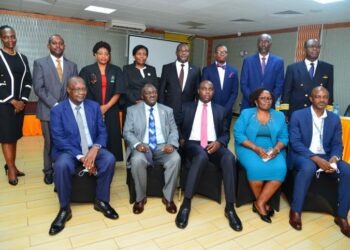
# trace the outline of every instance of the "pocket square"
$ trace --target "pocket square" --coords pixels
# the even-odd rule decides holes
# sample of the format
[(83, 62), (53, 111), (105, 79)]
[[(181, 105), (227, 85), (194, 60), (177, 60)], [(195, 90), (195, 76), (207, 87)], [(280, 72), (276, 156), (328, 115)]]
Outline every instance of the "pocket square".
[(321, 78), (325, 79), (328, 79), (328, 76), (326, 75)]
[(229, 75), (229, 78), (233, 78), (234, 74), (232, 71)]

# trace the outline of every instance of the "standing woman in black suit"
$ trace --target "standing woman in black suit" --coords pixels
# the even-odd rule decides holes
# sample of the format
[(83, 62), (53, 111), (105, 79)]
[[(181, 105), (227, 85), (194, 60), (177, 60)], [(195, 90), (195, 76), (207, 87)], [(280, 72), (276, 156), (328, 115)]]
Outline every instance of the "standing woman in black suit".
[(28, 100), (32, 85), (32, 80), (27, 59), (24, 55), (15, 50), (16, 44), (16, 34), (14, 29), (9, 26), (5, 25), (0, 27), (0, 31), (1, 41), (3, 46), (0, 51), (0, 134), (0, 141), (3, 153), (6, 163), (4, 167), (7, 175), (9, 184), (14, 185), (18, 184), (17, 176), (24, 176), (25, 174), (17, 169), (15, 162), (16, 156), (17, 140), (22, 137), (22, 131), (24, 116), (24, 111), (25, 105)]
[(123, 161), (123, 157), (120, 122), (119, 115), (119, 102), (121, 95), (125, 93), (125, 84), (121, 68), (110, 63), (111, 51), (110, 45), (107, 42), (101, 41), (96, 43), (93, 49), (93, 54), (96, 59), (96, 63), (86, 66), (80, 71), (79, 75), (84, 79), (88, 89), (87, 98), (95, 101), (99, 103), (101, 111), (103, 115), (107, 130), (108, 135), (107, 148), (115, 157), (117, 161)]
[(123, 72), (126, 83), (126, 108), (140, 101), (141, 101), (141, 91), (146, 83), (150, 83), (154, 85), (158, 90), (158, 81), (155, 68), (147, 64), (146, 65), (146, 61), (148, 56), (148, 48), (142, 45), (138, 45), (133, 49), (134, 63), (127, 65), (123, 66)]

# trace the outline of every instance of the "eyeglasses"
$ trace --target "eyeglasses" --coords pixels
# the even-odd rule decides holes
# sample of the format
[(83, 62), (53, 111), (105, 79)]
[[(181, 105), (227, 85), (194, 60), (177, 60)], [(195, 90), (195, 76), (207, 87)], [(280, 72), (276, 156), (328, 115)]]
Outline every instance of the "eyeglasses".
[(227, 54), (227, 51), (216, 51), (216, 54), (223, 55)]
[(260, 100), (267, 101), (272, 101), (272, 98), (270, 97), (259, 97)]
[(77, 88), (75, 89), (71, 89), (72, 92), (76, 94), (79, 93), (86, 93), (87, 91), (87, 89), (85, 88)]

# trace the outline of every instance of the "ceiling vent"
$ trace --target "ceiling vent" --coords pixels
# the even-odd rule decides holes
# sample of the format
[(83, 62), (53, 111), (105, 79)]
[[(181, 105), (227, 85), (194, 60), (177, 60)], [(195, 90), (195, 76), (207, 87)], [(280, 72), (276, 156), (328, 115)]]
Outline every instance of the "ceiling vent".
[(105, 24), (106, 30), (119, 32), (122, 31), (142, 32), (143, 32), (147, 29), (146, 28), (145, 24), (136, 23), (119, 20), (112, 20), (108, 22)]

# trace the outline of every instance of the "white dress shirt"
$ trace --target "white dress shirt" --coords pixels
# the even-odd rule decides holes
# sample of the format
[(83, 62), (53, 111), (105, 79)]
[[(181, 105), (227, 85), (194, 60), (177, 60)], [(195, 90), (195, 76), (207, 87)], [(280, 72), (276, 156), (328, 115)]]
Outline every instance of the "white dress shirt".
[(264, 56), (259, 53), (260, 65), (262, 65), (262, 60), (263, 62), (262, 58), (265, 57), (265, 65), (266, 67), (268, 60), (269, 56), (269, 52), (268, 54)]
[(318, 63), (318, 60), (316, 60), (312, 62), (310, 60), (306, 59), (304, 61), (306, 65), (307, 69), (307, 71), (309, 71), (311, 67), (311, 63), (315, 64), (314, 65), (314, 72), (313, 77), (315, 74)]
[[(203, 106), (204, 103), (199, 100), (198, 103), (195, 115), (189, 140), (198, 141), (200, 141), (201, 135), (201, 117)], [(207, 128), (208, 142), (211, 142), (216, 141), (217, 138), (216, 135), (213, 117), (211, 102), (207, 102)]]
[(311, 105), (312, 120), (313, 124), (312, 129), (312, 138), (311, 143), (309, 148), (311, 152), (315, 153), (316, 154), (325, 154), (324, 148), (323, 145), (323, 140), (324, 124), (324, 120), (327, 116), (327, 112), (325, 110), (324, 113), (319, 117), (317, 116)]
[[(153, 106), (153, 114), (155, 121), (156, 134), (157, 144), (162, 144), (166, 142), (162, 133), (161, 125), (159, 116), (159, 112), (158, 108), (157, 103)], [(145, 108), (146, 120), (146, 124), (147, 124), (145, 133), (143, 141), (144, 144), (148, 144), (149, 142), (149, 122), (150, 108), (152, 107), (144, 103)], [(136, 144), (135, 148), (137, 146)]]
[[(225, 70), (221, 67), (217, 67), (217, 68), (219, 75), (221, 89), (223, 89), (224, 79), (225, 74)], [(226, 66), (226, 62), (222, 65)], [(216, 62), (216, 65), (221, 63)]]
[(189, 68), (189, 63), (187, 62), (183, 63), (178, 61), (176, 61), (176, 66), (178, 78), (180, 76), (181, 66), (181, 64), (184, 64), (184, 76), (183, 80), (182, 91), (184, 90), (186, 84)]

